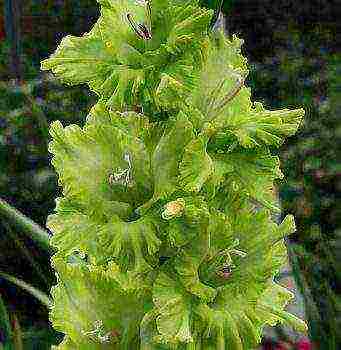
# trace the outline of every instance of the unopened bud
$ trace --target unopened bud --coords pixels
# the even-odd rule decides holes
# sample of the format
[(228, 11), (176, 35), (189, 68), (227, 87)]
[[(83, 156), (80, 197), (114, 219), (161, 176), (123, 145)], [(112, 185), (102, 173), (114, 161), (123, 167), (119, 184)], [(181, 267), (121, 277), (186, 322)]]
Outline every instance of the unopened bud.
[(178, 198), (177, 200), (173, 201), (170, 202), (165, 205), (165, 209), (162, 213), (162, 218), (166, 220), (169, 220), (175, 217), (180, 217), (185, 207), (185, 200), (182, 198)]

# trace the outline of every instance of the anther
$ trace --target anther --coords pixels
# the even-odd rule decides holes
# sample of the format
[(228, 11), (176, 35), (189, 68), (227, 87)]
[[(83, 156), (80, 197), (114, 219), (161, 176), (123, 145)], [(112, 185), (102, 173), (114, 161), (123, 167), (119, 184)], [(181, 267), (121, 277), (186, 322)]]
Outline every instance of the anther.
[(218, 275), (219, 276), (226, 280), (227, 279), (232, 275), (232, 270), (231, 266), (226, 265), (217, 273)]
[(150, 40), (152, 37), (150, 30), (147, 28), (145, 24), (136, 23), (129, 12), (128, 12), (126, 16), (128, 20), (131, 27), (134, 31), (141, 39), (146, 40)]
[(136, 23), (132, 17), (133, 16), (129, 13), (126, 14), (127, 19), (132, 29), (133, 29), (137, 36), (144, 40), (149, 40), (152, 38), (151, 27), (151, 15), (152, 17), (150, 2), (147, 0), (136, 0), (136, 5), (143, 6), (145, 9), (145, 14), (147, 22), (147, 24), (141, 23)]

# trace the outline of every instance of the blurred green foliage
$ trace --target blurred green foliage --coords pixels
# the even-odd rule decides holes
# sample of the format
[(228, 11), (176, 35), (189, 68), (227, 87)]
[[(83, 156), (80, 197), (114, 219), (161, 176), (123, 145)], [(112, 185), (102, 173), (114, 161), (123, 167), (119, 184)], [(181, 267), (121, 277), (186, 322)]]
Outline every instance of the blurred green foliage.
[(341, 212), (341, 205), (338, 199), (341, 191), (341, 168), (340, 164), (341, 148), (341, 123), (340, 119), (341, 105), (340, 97), (341, 87), (340, 71), (341, 67), (341, 55), (330, 53), (333, 39), (333, 32), (318, 25), (308, 32), (304, 32), (296, 23), (290, 22), (287, 28), (282, 28), (274, 33), (274, 45), (272, 49), (275, 55), (266, 57), (265, 62), (254, 64), (250, 79), (250, 85), (254, 85), (258, 96), (263, 96), (266, 104), (274, 108), (303, 105), (307, 113), (299, 133), (290, 139), (282, 149), (281, 154), (282, 166), (287, 182), (280, 185), (280, 195), (284, 212), (294, 214), (297, 222), (297, 232), (293, 235), (289, 245), (296, 279), (305, 297), (306, 309), (310, 327), (310, 334), (318, 349), (337, 349), (341, 342), (339, 330), (341, 326), (340, 311), (341, 307), (339, 291), (341, 278), (340, 250), (340, 240), (341, 224), (339, 219)]
[[(65, 124), (80, 123), (84, 120), (86, 114), (92, 104), (93, 97), (85, 92), (80, 88), (68, 89), (66, 90), (54, 81), (44, 78), (19, 85), (6, 82), (0, 82), (0, 124), (1, 128), (0, 141), (0, 196), (13, 202), (33, 219), (44, 226), (45, 217), (54, 207), (53, 199), (56, 189), (56, 176), (50, 165), (50, 161), (47, 147), (49, 140), (48, 129), (51, 122), (58, 119), (64, 120)], [(35, 208), (30, 204), (35, 202)]]
[[(57, 177), (50, 164), (50, 158), (47, 148), (49, 140), (48, 128), (50, 123), (59, 118), (66, 124), (74, 123), (81, 124), (93, 102), (94, 97), (84, 92), (82, 88), (72, 88), (66, 89), (48, 76), (39, 76), (36, 70), (37, 79), (26, 82), (17, 83), (9, 81), (0, 81), (0, 198), (5, 199), (39, 224), (45, 226), (46, 217), (54, 208), (55, 204), (54, 199), (59, 190), (57, 184)], [(29, 239), (16, 227), (2, 218), (0, 226), (0, 268), (14, 276), (19, 277), (48, 294), (55, 278), (49, 263), (49, 256)], [(57, 341), (58, 335), (48, 323), (48, 314), (47, 309), (26, 292), (19, 289), (12, 284), (0, 278), (0, 296), (12, 320), (15, 311), (18, 319), (17, 323), (21, 325), (21, 336), (24, 349), (49, 349), (51, 344)]]

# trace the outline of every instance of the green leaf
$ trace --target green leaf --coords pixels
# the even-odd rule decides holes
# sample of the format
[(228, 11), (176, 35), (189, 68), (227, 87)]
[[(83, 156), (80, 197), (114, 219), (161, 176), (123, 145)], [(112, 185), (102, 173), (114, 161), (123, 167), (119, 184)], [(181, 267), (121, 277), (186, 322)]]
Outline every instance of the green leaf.
[(16, 314), (14, 313), (13, 312), (12, 318), (13, 330), (12, 332), (13, 346), (15, 350), (24, 350), (23, 343), (22, 331), (21, 326), (19, 322), (19, 320)]
[(46, 231), (33, 221), (32, 220), (0, 198), (0, 212), (2, 219), (7, 220), (12, 224), (22, 229), (23, 233), (27, 236), (40, 247), (50, 254), (52, 250), (49, 241), (50, 238), (48, 232)]

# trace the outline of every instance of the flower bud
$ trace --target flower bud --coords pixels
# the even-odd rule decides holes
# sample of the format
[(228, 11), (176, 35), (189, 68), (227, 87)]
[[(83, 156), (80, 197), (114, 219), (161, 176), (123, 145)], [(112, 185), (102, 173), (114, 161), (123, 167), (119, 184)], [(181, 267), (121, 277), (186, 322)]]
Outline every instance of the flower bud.
[(177, 200), (173, 201), (170, 202), (165, 205), (165, 209), (162, 213), (162, 218), (166, 220), (169, 220), (175, 217), (180, 217), (182, 214), (185, 207), (185, 202), (183, 198), (178, 198)]

